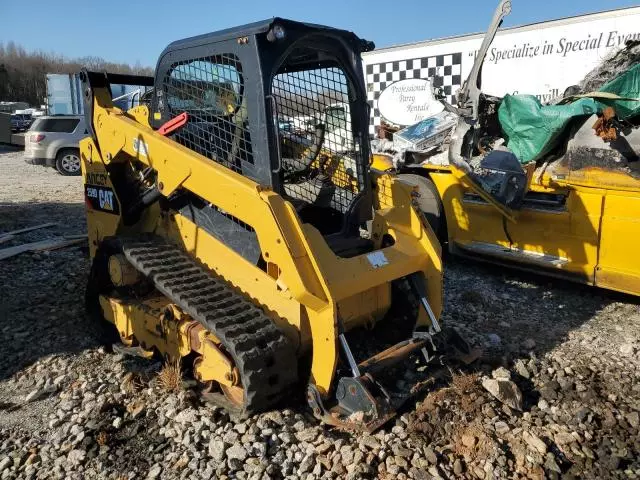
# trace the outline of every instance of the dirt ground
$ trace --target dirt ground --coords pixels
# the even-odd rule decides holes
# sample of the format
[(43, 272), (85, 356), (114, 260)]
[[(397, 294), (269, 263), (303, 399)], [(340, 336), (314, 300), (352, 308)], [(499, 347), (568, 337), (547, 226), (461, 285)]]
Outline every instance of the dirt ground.
[[(97, 345), (84, 317), (83, 295), (89, 263), (85, 245), (50, 252), (26, 253), (0, 261), (0, 480), (18, 478), (256, 478), (414, 478), (640, 478), (640, 303), (636, 297), (466, 261), (447, 260), (445, 275), (445, 310), (441, 323), (455, 326), (466, 338), (485, 351), (481, 359), (469, 366), (450, 371), (376, 434), (346, 434), (318, 424), (301, 405), (294, 404), (242, 421), (234, 421), (223, 411), (198, 401), (184, 385), (170, 393), (158, 378), (160, 363), (109, 354)], [(52, 169), (25, 164), (21, 152), (0, 147), (0, 233), (51, 221), (57, 226), (20, 235), (0, 248), (53, 237), (86, 233), (81, 178), (61, 176)], [(496, 396), (489, 392), (496, 385), (502, 386)]]

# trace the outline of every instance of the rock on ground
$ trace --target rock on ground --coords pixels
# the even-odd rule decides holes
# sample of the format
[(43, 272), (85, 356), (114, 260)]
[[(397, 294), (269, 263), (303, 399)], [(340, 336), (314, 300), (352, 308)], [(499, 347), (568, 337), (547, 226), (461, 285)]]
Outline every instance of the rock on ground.
[[(373, 435), (341, 432), (317, 424), (303, 406), (295, 404), (242, 421), (233, 420), (222, 410), (199, 402), (192, 392), (166, 393), (155, 380), (161, 364), (107, 353), (96, 341), (83, 313), (83, 294), (89, 267), (86, 249), (80, 246), (47, 253), (27, 253), (0, 262), (0, 479), (236, 478), (240, 479), (481, 478), (638, 478), (640, 474), (640, 441), (638, 435), (640, 396), (640, 307), (636, 298), (498, 268), (448, 258), (445, 273), (445, 309), (441, 324), (455, 326), (466, 339), (486, 350), (483, 357), (470, 367), (455, 363), (431, 384), (396, 417)], [(86, 233), (81, 179), (61, 176), (51, 169), (26, 165), (20, 152), (0, 152), (0, 232), (52, 221), (58, 226), (22, 235), (0, 247), (62, 235)], [(512, 383), (521, 394), (521, 405), (502, 401), (482, 386), (482, 379)]]

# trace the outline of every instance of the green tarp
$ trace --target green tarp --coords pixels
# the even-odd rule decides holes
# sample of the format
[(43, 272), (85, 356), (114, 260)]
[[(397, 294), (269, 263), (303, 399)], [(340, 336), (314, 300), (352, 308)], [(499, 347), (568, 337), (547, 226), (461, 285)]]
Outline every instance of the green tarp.
[(624, 119), (640, 114), (640, 63), (604, 85), (599, 91), (623, 97), (618, 99), (603, 98), (597, 95), (581, 97), (563, 105), (542, 105), (536, 97), (531, 95), (506, 95), (498, 110), (499, 120), (507, 141), (508, 148), (515, 154), (522, 164), (541, 159), (553, 149), (564, 137), (566, 129), (574, 118), (590, 116), (611, 105), (616, 111), (619, 118)]

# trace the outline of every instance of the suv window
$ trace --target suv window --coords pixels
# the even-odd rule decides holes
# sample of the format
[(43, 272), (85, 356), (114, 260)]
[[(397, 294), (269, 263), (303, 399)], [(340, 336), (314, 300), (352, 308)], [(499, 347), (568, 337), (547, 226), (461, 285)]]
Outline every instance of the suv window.
[(59, 119), (53, 118), (47, 119), (37, 119), (34, 123), (31, 128), (32, 131), (45, 132), (72, 133), (76, 128), (80, 120), (71, 118), (61, 118)]

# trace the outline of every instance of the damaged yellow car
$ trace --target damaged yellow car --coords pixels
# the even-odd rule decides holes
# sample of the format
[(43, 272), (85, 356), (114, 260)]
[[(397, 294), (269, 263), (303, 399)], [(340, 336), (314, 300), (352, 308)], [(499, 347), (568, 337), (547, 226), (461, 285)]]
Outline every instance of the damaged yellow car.
[(481, 93), (481, 67), (487, 51), (504, 16), (509, 13), (510, 2), (502, 0), (469, 77), (458, 94), (458, 106), (445, 105), (445, 109), (458, 115), (458, 122), (443, 150), (448, 152), (448, 158), (442, 163), (442, 154), (405, 152), (400, 162), (391, 163), (390, 157), (374, 156), (373, 169), (393, 170), (409, 182), (418, 185), (418, 203), (450, 253), (512, 266), (635, 295), (640, 295), (640, 255), (637, 250), (640, 230), (640, 42), (632, 42), (588, 76), (583, 83), (553, 105), (543, 105), (533, 96), (520, 95), (495, 98)]

